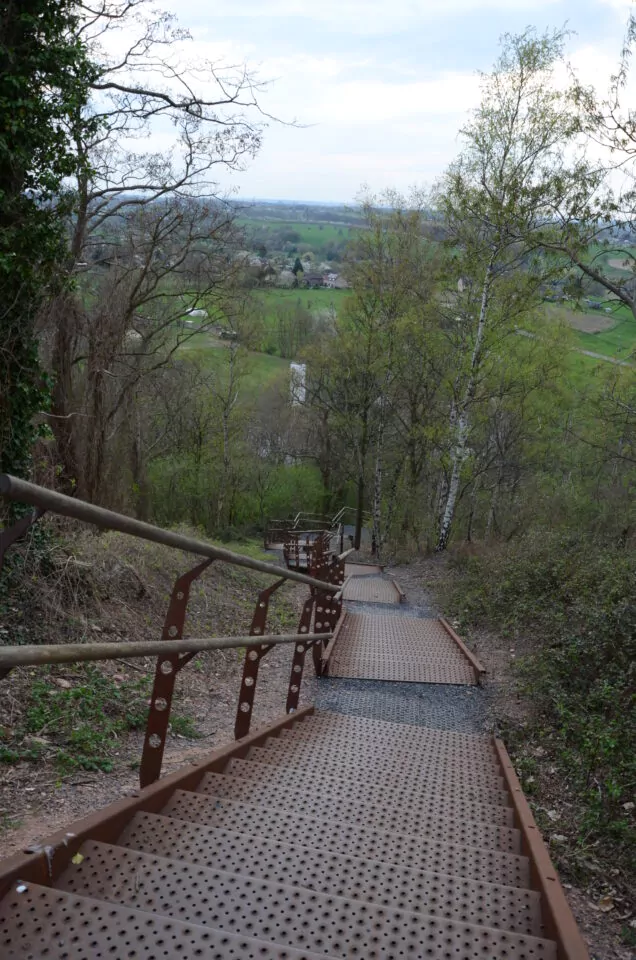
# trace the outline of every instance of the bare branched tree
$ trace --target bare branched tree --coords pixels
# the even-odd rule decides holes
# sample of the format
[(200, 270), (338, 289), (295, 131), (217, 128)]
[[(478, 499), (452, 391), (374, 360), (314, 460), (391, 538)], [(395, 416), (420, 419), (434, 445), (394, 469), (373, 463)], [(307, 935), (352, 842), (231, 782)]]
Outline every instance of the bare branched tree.
[(92, 96), (88, 104), (77, 108), (68, 130), (78, 156), (68, 271), (75, 277), (74, 289), (47, 306), (41, 325), (55, 384), (50, 420), (58, 443), (57, 454), (67, 480), (89, 499), (104, 499), (104, 465), (109, 444), (133, 409), (131, 402), (142, 378), (168, 363), (185, 341), (218, 325), (230, 327), (244, 309), (237, 252), (240, 246), (232, 205), (220, 183), (224, 171), (237, 170), (258, 151), (266, 118), (256, 102), (261, 85), (245, 66), (196, 59), (187, 50), (192, 37), (168, 14), (157, 12), (148, 0), (102, 0), (82, 4), (84, 17), (79, 30), (93, 58)]

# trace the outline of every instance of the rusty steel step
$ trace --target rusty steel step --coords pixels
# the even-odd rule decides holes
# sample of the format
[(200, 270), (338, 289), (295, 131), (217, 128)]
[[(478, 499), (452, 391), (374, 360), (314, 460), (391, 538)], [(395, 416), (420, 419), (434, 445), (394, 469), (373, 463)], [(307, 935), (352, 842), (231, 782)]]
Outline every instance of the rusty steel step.
[(247, 824), (256, 829), (259, 835), (277, 839), (290, 843), (296, 842), (362, 857), (397, 863), (432, 872), (468, 877), (509, 886), (530, 887), (528, 858), (493, 849), (469, 846), (450, 840), (397, 834), (384, 824), (380, 828), (375, 826), (376, 821), (365, 818), (361, 822), (333, 820), (327, 823), (328, 829), (318, 831), (316, 815), (303, 809), (303, 816), (275, 807), (206, 796), (186, 791), (177, 791), (161, 812), (167, 816), (209, 826), (220, 826), (236, 830)]
[[(224, 769), (224, 773), (251, 779), (265, 778), (273, 771), (302, 771), (305, 775), (328, 776), (338, 780), (352, 780), (359, 782), (369, 776), (370, 757), (363, 757), (347, 764), (344, 760), (336, 758), (334, 762), (328, 763), (321, 757), (313, 757), (309, 754), (299, 756), (282, 749), (280, 753), (251, 752), (247, 758), (233, 758)], [(488, 769), (475, 768), (467, 770), (460, 761), (442, 763), (438, 760), (427, 764), (421, 763), (416, 767), (396, 762), (384, 763), (373, 760), (373, 780), (377, 785), (386, 783), (388, 789), (401, 780), (414, 785), (429, 778), (434, 780), (443, 778), (461, 783), (475, 783), (483, 787), (491, 787), (501, 791), (505, 789), (504, 778), (496, 774), (496, 768)]]
[(262, 785), (279, 784), (286, 790), (292, 783), (295, 788), (311, 786), (329, 789), (342, 796), (363, 796), (371, 799), (380, 795), (388, 801), (395, 801), (396, 807), (411, 806), (414, 799), (426, 798), (432, 792), (472, 798), (506, 806), (510, 797), (503, 786), (503, 778), (497, 778), (490, 781), (477, 781), (462, 774), (462, 770), (456, 767), (442, 770), (430, 769), (423, 771), (418, 778), (406, 776), (396, 784), (396, 778), (382, 778), (371, 765), (358, 769), (355, 776), (323, 770), (318, 767), (307, 767), (304, 763), (281, 767), (260, 763), (254, 760), (235, 758), (227, 765), (223, 772), (224, 776), (255, 781)]
[[(463, 773), (477, 782), (503, 783), (500, 766), (496, 763), (477, 762), (467, 763), (464, 758), (450, 757), (438, 751), (431, 753), (428, 758), (413, 759), (407, 752), (385, 751), (345, 754), (325, 747), (312, 750), (310, 745), (283, 743), (273, 741), (262, 747), (251, 748), (246, 758), (258, 763), (291, 768), (302, 762), (305, 769), (318, 769), (332, 772), (337, 776), (357, 776), (358, 771), (367, 769), (372, 761), (379, 780), (390, 779), (394, 782), (401, 777), (417, 778), (428, 770), (441, 772), (447, 770)], [(228, 771), (234, 767), (227, 766)]]
[[(432, 742), (428, 745), (415, 744), (411, 751), (403, 744), (378, 741), (357, 749), (352, 742), (353, 735), (344, 739), (335, 737), (325, 738), (325, 742), (315, 748), (316, 756), (322, 756), (344, 762), (361, 761), (375, 762), (376, 756), (382, 765), (393, 760), (403, 762), (408, 766), (418, 768), (438, 761), (447, 766), (459, 761), (468, 769), (500, 769), (494, 749), (486, 748), (481, 752), (473, 755), (468, 745), (445, 745), (439, 742)], [(304, 751), (304, 756), (311, 756), (311, 740), (304, 738), (281, 738), (274, 742), (293, 751), (297, 748)]]
[(449, 949), (477, 953), (486, 951), (493, 960), (526, 954), (556, 960), (556, 947), (552, 941), (449, 919), (372, 904), (317, 891), (170, 860), (164, 860), (117, 847), (93, 846), (83, 848), (84, 860), (70, 867), (58, 882), (59, 888), (74, 894), (168, 917), (218, 931), (244, 935), (278, 945), (295, 946), (329, 956), (359, 956), (393, 960), (399, 951), (417, 960), (448, 955)]
[(18, 882), (0, 904), (0, 955), (3, 960), (93, 960), (110, 957), (114, 960), (158, 960), (162, 958), (185, 960), (257, 960), (325, 960), (326, 952), (313, 953), (301, 947), (297, 949), (227, 932), (132, 908), (76, 895), (36, 884)]
[[(519, 846), (519, 832), (512, 827), (482, 821), (453, 818), (449, 815), (438, 817), (427, 813), (418, 823), (417, 840), (444, 841), (516, 853)], [(186, 797), (178, 796), (179, 809), (183, 810), (187, 805), (196, 810), (196, 801), (192, 798), (204, 796), (206, 801), (214, 802), (214, 823), (219, 822), (231, 829), (240, 829), (240, 817), (245, 815), (245, 810), (249, 809), (251, 816), (262, 812), (265, 820), (276, 809), (279, 813), (278, 820), (303, 829), (308, 836), (311, 832), (312, 821), (308, 811), (302, 808), (302, 814), (296, 813), (298, 806), (295, 802), (279, 802), (276, 806), (240, 799), (225, 798), (220, 796), (193, 794), (186, 792)], [(351, 814), (344, 816), (331, 812), (333, 804), (326, 808), (323, 820), (330, 827), (340, 821), (345, 829), (359, 827), (365, 836), (365, 818)], [(411, 834), (394, 825), (381, 823), (381, 831), (386, 839), (394, 838), (397, 845), (410, 847)], [(205, 805), (200, 808), (207, 812), (211, 806)]]
[(413, 912), (454, 917), (462, 922), (511, 930), (539, 937), (543, 935), (539, 894), (535, 891), (411, 869), (402, 865), (338, 853), (298, 843), (283, 843), (254, 833), (207, 827), (154, 814), (142, 813), (136, 815), (119, 842), (128, 848), (161, 857), (187, 861), (193, 864), (320, 891), (328, 890), (335, 895)]
[(339, 627), (336, 640), (330, 654), (328, 670), (330, 676), (405, 682), (419, 682), (470, 685), (478, 682), (475, 666), (465, 651), (436, 618), (413, 618), (352, 613), (347, 610)]
[(423, 818), (445, 816), (457, 819), (464, 817), (489, 823), (507, 824), (512, 809), (503, 804), (479, 799), (469, 790), (458, 787), (442, 794), (437, 784), (429, 784), (426, 792), (417, 797), (408, 796), (400, 799), (396, 793), (389, 801), (382, 792), (365, 795), (355, 791), (354, 784), (342, 788), (342, 796), (336, 796), (328, 786), (297, 783), (293, 775), (288, 777), (286, 787), (281, 784), (269, 785), (227, 776), (221, 773), (207, 773), (196, 790), (200, 793), (274, 806), (281, 804), (301, 806), (308, 812), (323, 809), (325, 803), (338, 803), (339, 815), (347, 818), (361, 816), (373, 817), (389, 829), (404, 828), (415, 830)]
[(489, 738), (333, 714), (310, 716), (306, 710), (176, 773), (56, 834), (31, 853), (7, 861), (0, 878), (8, 892), (0, 906), (0, 957), (12, 960), (195, 960), (313, 960), (319, 958), (470, 960), (590, 960), (502, 743)]
[(432, 742), (468, 747), (473, 751), (483, 751), (493, 756), (495, 752), (491, 736), (484, 734), (475, 734), (436, 729), (409, 724), (404, 724), (354, 715), (332, 713), (321, 711), (305, 719), (301, 724), (281, 731), (280, 737), (285, 739), (299, 736), (305, 739), (314, 737), (314, 732), (320, 731), (320, 739), (333, 737), (346, 739), (355, 734), (359, 737), (361, 748), (365, 743), (386, 742), (402, 745), (427, 745)]
[(366, 602), (390, 604), (401, 604), (403, 595), (393, 580), (376, 576), (360, 575), (352, 575), (345, 582), (343, 592), (343, 600), (348, 601)]
[(369, 563), (369, 564), (353, 561), (345, 563), (345, 576), (374, 575), (378, 575), (382, 573), (383, 568), (381, 565)]

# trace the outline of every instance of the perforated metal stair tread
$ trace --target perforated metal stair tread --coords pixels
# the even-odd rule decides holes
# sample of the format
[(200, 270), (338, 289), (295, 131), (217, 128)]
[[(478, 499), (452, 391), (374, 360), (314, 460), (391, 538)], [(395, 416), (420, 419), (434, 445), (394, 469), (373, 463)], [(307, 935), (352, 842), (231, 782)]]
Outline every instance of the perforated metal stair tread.
[[(351, 741), (355, 738), (362, 738), (364, 734), (353, 730), (345, 737), (328, 735), (317, 750), (325, 752), (337, 761), (378, 757), (380, 761), (394, 758), (411, 762), (411, 764), (428, 764), (436, 755), (447, 761), (460, 758), (470, 766), (497, 765), (494, 752), (488, 747), (482, 747), (479, 743), (474, 751), (470, 745), (455, 741), (431, 741), (427, 744), (423, 743), (413, 743), (413, 749), (409, 750), (407, 744), (410, 727), (405, 724), (395, 724), (405, 726), (407, 733), (403, 742), (369, 738), (370, 743), (364, 743), (357, 751)], [(311, 741), (308, 737), (281, 738), (277, 743), (293, 746), (310, 745)]]
[[(379, 739), (375, 739), (357, 751), (350, 741), (355, 737), (364, 737), (363, 733), (352, 731), (347, 737), (330, 736), (325, 738), (321, 748), (329, 752), (338, 759), (371, 757), (386, 758), (403, 758), (416, 763), (427, 763), (437, 754), (447, 760), (460, 757), (470, 765), (492, 764), (496, 762), (494, 752), (487, 748), (472, 750), (470, 746), (451, 741), (447, 743), (432, 741), (428, 744), (413, 743), (413, 750), (409, 751), (405, 741), (401, 742)], [(308, 738), (281, 738), (279, 742), (287, 744), (306, 744), (310, 742)], [(408, 732), (411, 728), (404, 724)]]
[(325, 893), (174, 861), (160, 860), (120, 848), (93, 845), (90, 850), (87, 845), (84, 862), (68, 870), (59, 883), (62, 888), (87, 897), (95, 897), (136, 909), (178, 918), (182, 922), (234, 933), (247, 932), (256, 939), (291, 946), (302, 946), (316, 953), (339, 956), (356, 956), (394, 960), (398, 951), (413, 958), (444, 957), (450, 943), (477, 957), (486, 947), (493, 960), (503, 957), (554, 958), (556, 953), (553, 942), (521, 934), (376, 905)]
[(402, 600), (402, 596), (394, 581), (377, 576), (361, 576), (353, 575), (346, 581), (343, 593), (343, 599), (348, 601), (371, 602), (389, 604), (399, 604)]
[(341, 764), (328, 766), (319, 759), (301, 758), (285, 758), (284, 753), (280, 758), (251, 756), (245, 759), (235, 757), (224, 769), (224, 774), (265, 782), (278, 782), (283, 776), (310, 777), (314, 780), (327, 780), (333, 782), (335, 789), (341, 782), (348, 782), (353, 778), (356, 784), (382, 785), (389, 791), (396, 788), (402, 774), (408, 786), (416, 793), (420, 785), (430, 780), (451, 783), (478, 785), (484, 789), (490, 788), (507, 797), (504, 787), (504, 779), (493, 772), (477, 769), (468, 771), (459, 759), (453, 762), (422, 764), (416, 773), (396, 763), (387, 769), (375, 762), (371, 770), (367, 760), (347, 766)]
[(347, 611), (342, 622), (329, 662), (329, 676), (408, 682), (417, 682), (471, 685), (476, 683), (475, 669), (461, 649), (437, 619), (415, 618), (360, 614)]
[(345, 854), (405, 865), (411, 868), (477, 879), (487, 882), (529, 888), (529, 864), (526, 857), (484, 847), (475, 847), (448, 840), (443, 835), (444, 823), (436, 825), (442, 833), (440, 838), (397, 833), (384, 823), (381, 830), (365, 816), (358, 822), (352, 820), (328, 821), (324, 830), (317, 830), (315, 815), (303, 809), (303, 817), (292, 810), (206, 796), (177, 790), (162, 812), (166, 816), (208, 826), (221, 827), (239, 831), (248, 827), (258, 835), (292, 844), (296, 843)]
[(0, 956), (5, 960), (103, 960), (157, 960), (165, 958), (187, 960), (281, 960), (323, 960), (328, 954), (281, 946), (241, 935), (237, 935), (130, 908), (75, 895), (35, 884), (28, 884), (23, 892), (18, 893), (15, 888), (0, 902)]
[[(510, 826), (456, 817), (446, 814), (439, 816), (433, 813), (426, 813), (419, 820), (416, 831), (411, 831), (401, 822), (382, 822), (380, 827), (374, 826), (370, 829), (364, 826), (357, 828), (360, 836), (374, 837), (380, 832), (388, 843), (392, 837), (396, 844), (402, 848), (411, 847), (411, 841), (445, 841), (451, 843), (465, 843), (475, 847), (517, 853), (519, 849), (519, 832)], [(279, 804), (275, 807), (260, 803), (181, 791), (169, 801), (170, 816), (180, 816), (187, 812), (187, 819), (194, 819), (198, 816), (209, 818), (204, 822), (217, 822), (222, 815), (224, 825), (241, 830), (240, 817), (262, 818), (265, 822), (274, 816), (294, 828), (300, 829), (307, 842), (311, 845), (312, 824), (310, 811), (304, 810), (298, 815), (298, 803)], [(334, 813), (323, 816), (322, 822), (330, 831), (339, 824), (347, 831), (359, 823), (373, 822), (355, 814), (343, 817)], [(259, 832), (268, 831), (268, 827), (259, 827)]]
[(343, 854), (294, 842), (285, 843), (255, 834), (220, 828), (205, 827), (159, 815), (144, 813), (136, 816), (119, 841), (131, 849), (166, 858), (174, 858), (203, 866), (322, 891), (327, 890), (336, 895), (418, 913), (451, 916), (463, 922), (494, 927), (539, 936), (543, 935), (538, 895), (535, 891), (412, 869), (403, 865)]
[[(502, 781), (499, 765), (478, 760), (467, 761), (464, 755), (458, 757), (439, 750), (432, 751), (426, 759), (409, 757), (408, 751), (370, 751), (360, 755), (353, 753), (349, 755), (327, 748), (312, 751), (309, 745), (305, 749), (301, 746), (273, 742), (264, 747), (251, 749), (246, 759), (276, 767), (286, 767), (294, 770), (300, 763), (306, 771), (315, 769), (330, 773), (338, 777), (357, 776), (359, 771), (369, 770), (369, 760), (373, 761), (375, 773), (379, 781), (387, 779), (394, 783), (399, 776), (418, 777), (425, 771), (441, 771), (463, 772), (467, 777), (480, 782), (498, 783)], [(229, 773), (235, 769), (233, 760), (226, 769)]]
[(474, 788), (452, 784), (446, 792), (440, 789), (439, 783), (431, 782), (422, 785), (421, 793), (417, 796), (406, 789), (401, 792), (396, 788), (388, 798), (381, 790), (364, 792), (354, 782), (344, 786), (339, 797), (329, 785), (293, 782), (293, 777), (287, 779), (288, 787), (273, 785), (213, 773), (205, 775), (197, 789), (201, 793), (275, 806), (283, 802), (286, 806), (302, 804), (305, 811), (319, 810), (321, 804), (338, 802), (340, 815), (347, 819), (357, 819), (361, 816), (373, 816), (391, 830), (399, 826), (414, 830), (423, 817), (469, 817), (475, 820), (498, 823), (503, 817), (505, 795), (499, 798), (480, 791), (477, 784)]
[(434, 737), (452, 738), (461, 742), (482, 743), (492, 749), (492, 741), (489, 735), (481, 733), (469, 733), (457, 731), (442, 730), (414, 725), (398, 725), (388, 720), (365, 716), (349, 715), (327, 710), (320, 710), (309, 716), (304, 718), (303, 722), (293, 727), (281, 730), (280, 735), (285, 737), (300, 733), (306, 733), (312, 728), (324, 730), (329, 729), (340, 732), (353, 728), (380, 733), (397, 740), (402, 740), (404, 736), (404, 727), (408, 726), (416, 740), (422, 739), (427, 740)]
[[(411, 743), (415, 748), (420, 744), (426, 746), (432, 742), (470, 746), (475, 753), (484, 752), (491, 756), (496, 756), (491, 736), (478, 733), (469, 733), (426, 727), (410, 724), (400, 724), (382, 719), (378, 719), (356, 715), (320, 711), (292, 729), (281, 731), (280, 739), (314, 739), (326, 742), (331, 738), (348, 739), (351, 746), (363, 749), (368, 742), (404, 745)], [(360, 744), (354, 744), (350, 739), (355, 732), (361, 739)], [(315, 738), (313, 731), (320, 732), (319, 738)]]
[[(553, 874), (527, 807), (519, 804), (519, 789), (502, 746), (492, 738), (327, 713), (306, 718), (302, 722), (290, 720), (271, 728), (279, 739), (257, 737), (146, 790), (113, 806), (103, 819), (91, 817), (48, 847), (46, 862), (38, 851), (28, 882), (13, 887), (0, 906), (0, 956), (20, 960), (175, 960), (179, 958), (289, 960), (348, 957), (360, 960), (558, 960), (589, 960), (565, 907), (567, 950), (553, 910)], [(55, 889), (37, 885), (48, 874)], [(155, 812), (141, 812), (140, 803)]]
[(345, 576), (356, 576), (363, 575), (368, 576), (381, 574), (383, 568), (379, 565), (373, 564), (366, 564), (353, 561), (351, 562), (347, 561), (345, 564)]

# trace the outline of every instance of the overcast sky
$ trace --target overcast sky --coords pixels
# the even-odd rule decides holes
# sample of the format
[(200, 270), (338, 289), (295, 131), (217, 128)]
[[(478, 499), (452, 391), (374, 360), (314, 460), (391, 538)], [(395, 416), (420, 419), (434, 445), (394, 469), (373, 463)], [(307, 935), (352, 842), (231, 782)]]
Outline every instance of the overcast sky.
[(302, 129), (270, 124), (261, 153), (245, 171), (228, 179), (227, 186), (238, 187), (240, 197), (350, 202), (365, 182), (376, 191), (391, 187), (400, 190), (431, 184), (458, 150), (457, 130), (478, 98), (477, 70), (488, 70), (497, 56), (499, 36), (504, 32), (521, 32), (529, 23), (541, 30), (566, 24), (575, 32), (568, 45), (568, 56), (585, 82), (603, 82), (617, 62), (630, 0), (163, 0), (161, 6), (177, 13), (182, 26), (189, 28), (201, 55), (248, 61), (263, 78), (275, 80), (260, 100), (270, 114), (306, 125)]

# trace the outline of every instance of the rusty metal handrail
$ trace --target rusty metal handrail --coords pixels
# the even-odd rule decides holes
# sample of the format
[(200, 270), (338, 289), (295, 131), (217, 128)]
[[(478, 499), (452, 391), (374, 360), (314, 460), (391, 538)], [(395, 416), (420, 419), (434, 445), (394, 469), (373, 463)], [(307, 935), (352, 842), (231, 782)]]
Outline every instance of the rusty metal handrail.
[[(167, 657), (183, 653), (196, 653), (213, 650), (247, 647), (258, 645), (280, 645), (307, 641), (307, 634), (290, 634), (231, 637), (193, 638), (177, 640), (141, 641), (124, 641), (84, 644), (19, 645), (0, 647), (0, 671), (21, 666), (40, 666), (52, 664), (134, 658), (145, 656)], [(330, 639), (331, 633), (324, 638)]]
[(52, 512), (95, 525), (104, 529), (109, 529), (182, 550), (196, 555), (219, 560), (299, 582), (330, 592), (336, 592), (337, 587), (307, 575), (248, 557), (178, 533), (164, 529), (65, 495), (3, 473), (0, 477), (0, 495), (8, 499), (15, 500)]

